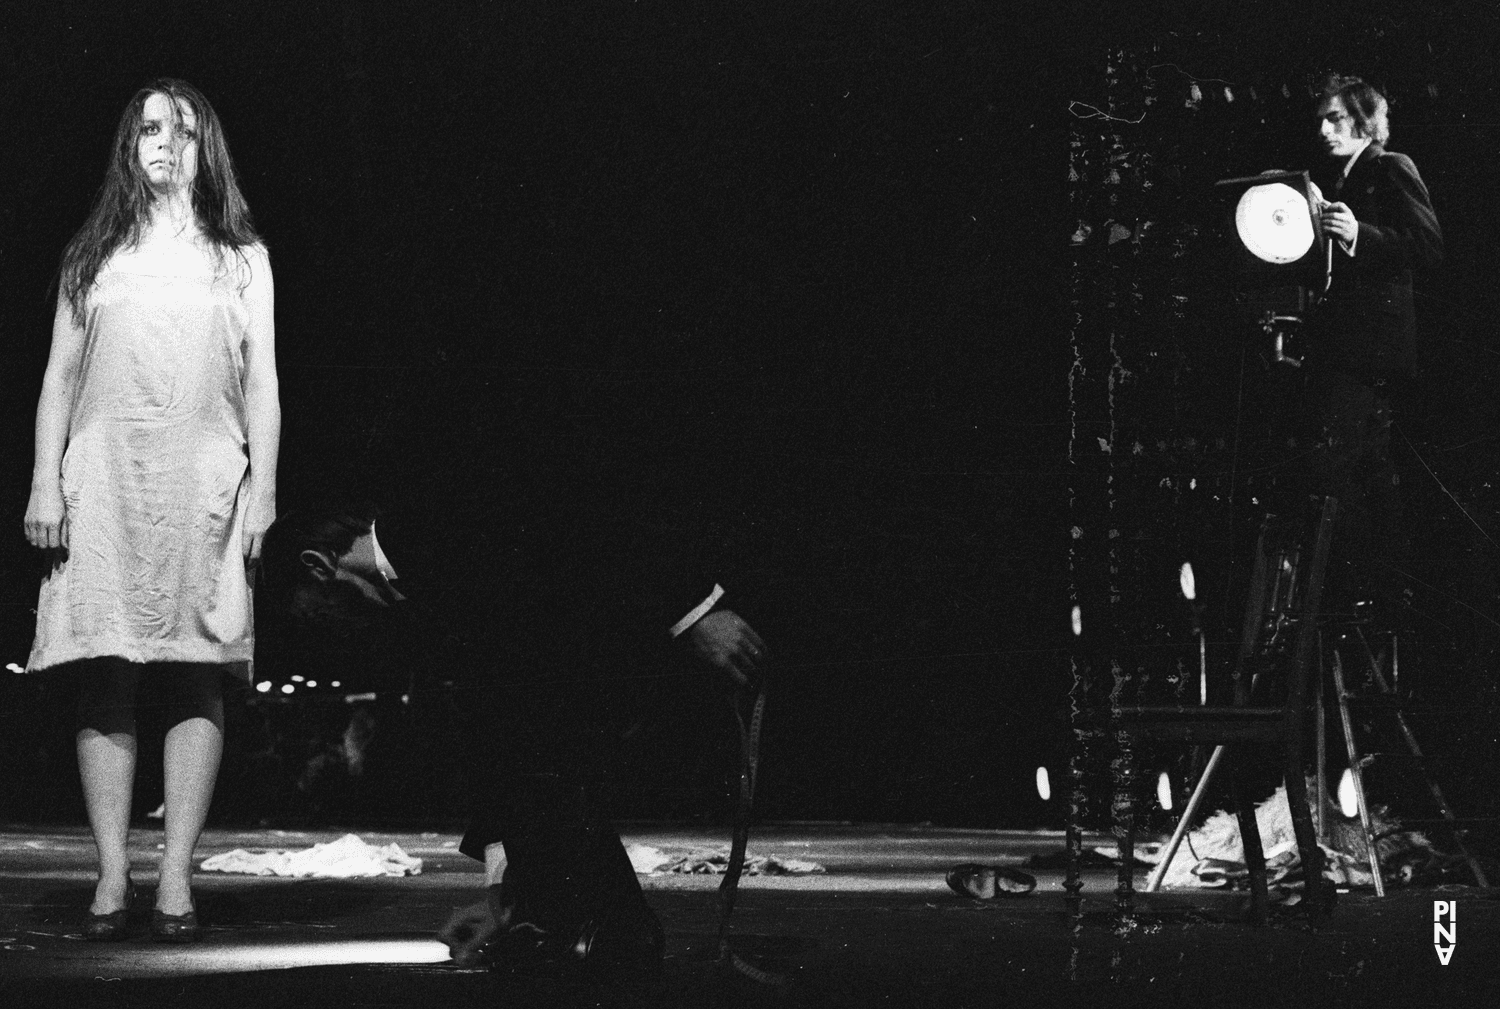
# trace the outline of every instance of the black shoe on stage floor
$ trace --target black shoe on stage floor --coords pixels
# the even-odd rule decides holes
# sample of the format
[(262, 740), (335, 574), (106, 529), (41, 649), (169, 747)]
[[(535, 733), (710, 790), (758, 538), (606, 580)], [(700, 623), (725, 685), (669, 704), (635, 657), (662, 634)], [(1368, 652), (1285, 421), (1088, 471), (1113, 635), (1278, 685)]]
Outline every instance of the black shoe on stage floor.
[(597, 982), (655, 982), (661, 978), (664, 947), (664, 937), (659, 921), (648, 911), (645, 915), (589, 921), (577, 928), (547, 932), (529, 923), (512, 926), (487, 945), (485, 955), (493, 971), (526, 976)]
[(1007, 866), (988, 866), (975, 863), (962, 863), (950, 870), (946, 877), (947, 884), (955, 892), (963, 896), (978, 899), (993, 899), (1028, 895), (1036, 888), (1037, 880), (1029, 874)]
[(642, 909), (643, 913), (613, 916), (601, 922), (589, 921), (584, 927), (573, 947), (586, 971), (600, 980), (657, 981), (663, 976), (664, 934), (659, 919), (649, 910)]
[(121, 941), (126, 938), (131, 907), (136, 897), (136, 888), (128, 878), (124, 906), (118, 910), (104, 914), (88, 913), (82, 932), (83, 939), (92, 942), (112, 942)]
[(152, 941), (183, 944), (195, 942), (199, 938), (200, 930), (195, 911), (191, 910), (181, 915), (169, 915), (156, 908), (151, 915), (150, 936)]

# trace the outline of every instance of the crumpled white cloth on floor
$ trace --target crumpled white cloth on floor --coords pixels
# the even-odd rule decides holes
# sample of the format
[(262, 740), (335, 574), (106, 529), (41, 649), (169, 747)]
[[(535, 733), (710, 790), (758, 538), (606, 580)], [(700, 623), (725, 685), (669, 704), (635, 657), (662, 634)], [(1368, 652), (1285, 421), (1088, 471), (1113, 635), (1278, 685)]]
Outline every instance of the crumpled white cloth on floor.
[[(1164, 875), (1163, 888), (1222, 888), (1248, 876), (1237, 814), (1220, 810), (1209, 816), (1202, 825), (1187, 834)], [(1285, 786), (1281, 784), (1272, 796), (1256, 805), (1255, 812), (1270, 884), (1275, 885), (1293, 878), (1299, 887), (1301, 863)], [(1373, 885), (1373, 877), (1368, 865), (1368, 849), (1358, 819), (1345, 817), (1331, 804), (1324, 812), (1330, 842), (1320, 844), (1325, 857), (1323, 877), (1339, 885)], [(1430, 852), (1431, 844), (1421, 832), (1388, 830), (1399, 825), (1382, 806), (1371, 810), (1372, 822), (1381, 836), (1375, 845), (1386, 874), (1398, 870), (1401, 857), (1414, 852)], [(1167, 846), (1161, 845), (1152, 850), (1137, 850), (1142, 861), (1159, 864)], [(1309, 803), (1316, 803), (1316, 788), (1308, 787)]]
[[(726, 872), (730, 851), (729, 846), (694, 849), (684, 853), (674, 854), (649, 845), (631, 844), (626, 849), (637, 874), (687, 873), (692, 874), (721, 874)], [(782, 875), (825, 873), (827, 868), (813, 861), (773, 856), (753, 856), (747, 851), (743, 873), (748, 874)]]
[(422, 860), (408, 855), (395, 842), (379, 847), (373, 846), (351, 832), (333, 842), (319, 843), (308, 849), (255, 851), (237, 849), (208, 858), (199, 866), (202, 871), (302, 878), (344, 878), (417, 875), (421, 872)]

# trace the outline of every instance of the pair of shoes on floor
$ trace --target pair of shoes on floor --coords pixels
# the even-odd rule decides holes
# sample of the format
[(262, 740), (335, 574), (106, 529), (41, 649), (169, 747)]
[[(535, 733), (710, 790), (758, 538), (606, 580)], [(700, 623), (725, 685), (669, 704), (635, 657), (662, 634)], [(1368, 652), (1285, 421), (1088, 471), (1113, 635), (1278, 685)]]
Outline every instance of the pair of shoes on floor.
[(946, 877), (947, 886), (961, 896), (985, 900), (1029, 895), (1036, 887), (1038, 881), (1029, 874), (1013, 868), (1004, 866), (989, 866), (976, 863), (963, 863), (951, 868)]
[(194, 909), (179, 915), (167, 914), (158, 909), (153, 909), (150, 926), (150, 938), (157, 942), (184, 944), (195, 942), (199, 937), (201, 931)]
[(82, 932), (83, 939), (92, 942), (114, 942), (126, 939), (132, 906), (138, 893), (134, 884), (127, 876), (127, 885), (123, 907), (115, 911), (104, 914), (88, 913)]

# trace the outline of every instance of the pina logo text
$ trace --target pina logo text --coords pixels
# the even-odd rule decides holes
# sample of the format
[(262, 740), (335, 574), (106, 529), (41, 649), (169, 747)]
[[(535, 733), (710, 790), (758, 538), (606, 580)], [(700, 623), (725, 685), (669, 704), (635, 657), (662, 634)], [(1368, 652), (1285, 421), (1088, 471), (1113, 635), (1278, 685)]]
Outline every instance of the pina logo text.
[(1441, 965), (1448, 965), (1456, 948), (1457, 934), (1456, 913), (1457, 901), (1448, 901), (1434, 900), (1433, 934), (1434, 946)]

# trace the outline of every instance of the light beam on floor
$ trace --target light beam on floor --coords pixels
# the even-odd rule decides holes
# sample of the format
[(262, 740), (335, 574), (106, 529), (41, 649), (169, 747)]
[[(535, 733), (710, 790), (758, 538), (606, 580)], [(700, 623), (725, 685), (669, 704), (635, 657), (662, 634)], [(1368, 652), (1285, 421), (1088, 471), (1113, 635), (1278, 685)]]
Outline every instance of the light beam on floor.
[(395, 936), (390, 937), (364, 936), (357, 938), (287, 943), (249, 943), (241, 945), (202, 945), (179, 953), (183, 958), (201, 961), (201, 967), (208, 970), (227, 972), (345, 964), (433, 964), (449, 961), (450, 955), (446, 945), (431, 937)]

